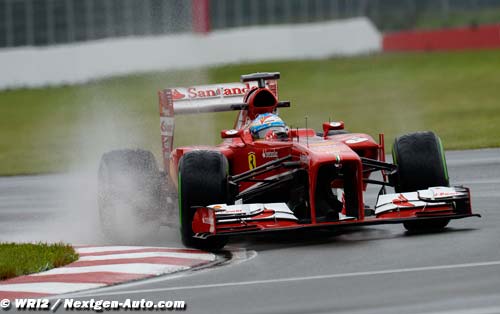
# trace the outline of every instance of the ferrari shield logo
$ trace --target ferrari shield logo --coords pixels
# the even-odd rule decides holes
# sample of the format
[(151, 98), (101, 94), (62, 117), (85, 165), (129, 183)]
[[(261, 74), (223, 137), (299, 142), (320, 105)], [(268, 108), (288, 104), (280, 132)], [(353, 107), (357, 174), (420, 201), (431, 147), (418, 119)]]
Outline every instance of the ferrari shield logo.
[(249, 169), (251, 170), (255, 168), (256, 166), (256, 157), (255, 152), (249, 152), (248, 155), (248, 159)]

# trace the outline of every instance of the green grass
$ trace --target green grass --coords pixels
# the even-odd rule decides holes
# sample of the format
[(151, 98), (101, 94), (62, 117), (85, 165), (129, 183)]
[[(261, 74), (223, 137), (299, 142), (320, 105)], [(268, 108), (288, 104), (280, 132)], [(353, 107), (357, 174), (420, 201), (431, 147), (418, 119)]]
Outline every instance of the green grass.
[(3, 280), (14, 277), (48, 270), (57, 267), (63, 266), (77, 260), (78, 256), (72, 247), (68, 245), (60, 243), (56, 244), (43, 244), (45, 243), (31, 244), (0, 243), (0, 280)]
[[(164, 87), (219, 82), (238, 81), (240, 74), (258, 71), (279, 71), (283, 74), (280, 83), (280, 99), (292, 100), (292, 108), (282, 110), (281, 115), (289, 125), (302, 128), (307, 114), (309, 126), (320, 130), (322, 122), (330, 118), (345, 120), (347, 130), (368, 133), (375, 137), (381, 132), (386, 133), (387, 148), (396, 135), (419, 130), (433, 130), (441, 136), (445, 149), (462, 149), (500, 146), (500, 50), (475, 52), (392, 54), (313, 61), (278, 62), (229, 66), (192, 71), (151, 73), (105, 80), (82, 85), (41, 89), (28, 89), (0, 92), (0, 174), (41, 173), (81, 168), (97, 161), (103, 152), (117, 147), (143, 147), (160, 156), (160, 144), (157, 102), (157, 90)], [(181, 116), (176, 119), (176, 144), (217, 143), (220, 129), (232, 127), (235, 112)]]

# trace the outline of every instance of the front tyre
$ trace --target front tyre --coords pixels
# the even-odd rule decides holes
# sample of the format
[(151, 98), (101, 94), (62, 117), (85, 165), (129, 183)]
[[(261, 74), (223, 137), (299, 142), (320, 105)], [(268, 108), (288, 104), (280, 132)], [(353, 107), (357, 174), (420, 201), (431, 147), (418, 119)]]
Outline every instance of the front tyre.
[[(395, 178), (395, 189), (396, 193), (409, 192), (425, 189), (436, 186), (449, 186), (449, 181), (446, 161), (440, 138), (434, 132), (417, 132), (401, 136), (396, 138), (393, 147), (393, 161), (398, 167), (398, 172)], [(449, 219), (432, 219), (434, 220), (415, 221), (404, 223), (404, 227), (411, 232), (438, 231), (444, 229), (449, 222)]]
[(181, 229), (180, 227), (182, 241), (185, 246), (208, 250), (216, 250), (220, 249), (227, 243), (227, 239), (219, 237), (216, 238), (212, 237), (205, 239), (193, 238), (194, 234), (192, 228), (192, 222), (195, 211), (194, 206), (204, 206), (221, 203), (227, 203), (228, 195), (228, 186), (227, 182), (228, 172), (228, 163), (226, 157), (219, 152), (198, 150), (185, 153), (179, 163), (179, 171), (178, 186), (180, 219)]

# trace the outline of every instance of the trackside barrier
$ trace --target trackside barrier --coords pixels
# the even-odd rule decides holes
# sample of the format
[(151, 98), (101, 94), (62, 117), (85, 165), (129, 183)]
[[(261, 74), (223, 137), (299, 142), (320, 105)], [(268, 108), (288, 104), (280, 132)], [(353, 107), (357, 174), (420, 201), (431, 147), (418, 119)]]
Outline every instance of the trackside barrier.
[(383, 51), (391, 52), (392, 51), (445, 51), (475, 49), (496, 49), (500, 48), (500, 24), (495, 25), (489, 25), (437, 30), (423, 31), (408, 31), (393, 33), (388, 33), (383, 36)]

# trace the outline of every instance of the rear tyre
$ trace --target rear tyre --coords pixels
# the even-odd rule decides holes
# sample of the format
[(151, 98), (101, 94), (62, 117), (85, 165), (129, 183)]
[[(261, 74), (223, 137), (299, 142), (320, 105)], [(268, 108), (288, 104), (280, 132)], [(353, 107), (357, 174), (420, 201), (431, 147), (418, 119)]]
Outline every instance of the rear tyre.
[[(432, 132), (415, 132), (396, 138), (393, 147), (393, 159), (395, 164), (398, 165), (398, 173), (394, 180), (396, 193), (409, 192), (425, 189), (435, 186), (449, 186), (449, 181), (446, 161), (441, 141), (437, 135)], [(404, 227), (411, 232), (438, 231), (444, 229), (449, 222), (449, 219), (436, 219), (434, 220), (415, 221), (404, 223)]]
[(221, 249), (227, 242), (227, 238), (223, 237), (201, 239), (193, 237), (192, 222), (195, 211), (194, 206), (204, 206), (221, 203), (227, 203), (228, 195), (228, 186), (227, 182), (228, 172), (228, 163), (226, 157), (219, 152), (198, 150), (189, 152), (183, 155), (179, 163), (179, 176), (178, 180), (179, 194), (180, 227), (182, 241), (185, 246), (190, 247), (213, 251)]
[(161, 196), (161, 176), (153, 154), (149, 151), (126, 149), (105, 153), (101, 159), (98, 175), (98, 203), (101, 227), (105, 235), (114, 240), (131, 241), (147, 237), (156, 233), (160, 226)]

